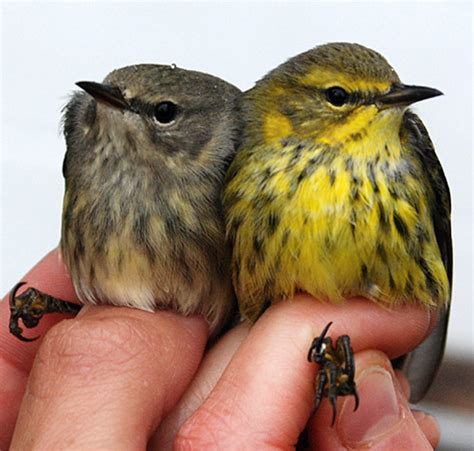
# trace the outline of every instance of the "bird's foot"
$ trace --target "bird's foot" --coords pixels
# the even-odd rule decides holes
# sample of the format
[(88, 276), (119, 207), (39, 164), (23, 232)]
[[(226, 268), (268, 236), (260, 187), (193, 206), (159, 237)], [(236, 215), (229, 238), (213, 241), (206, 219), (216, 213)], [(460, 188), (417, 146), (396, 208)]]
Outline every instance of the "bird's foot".
[(44, 314), (51, 313), (66, 313), (77, 314), (81, 307), (80, 305), (58, 299), (51, 296), (31, 287), (18, 296), (16, 296), (17, 290), (27, 282), (19, 282), (11, 291), (9, 296), (10, 314), (9, 328), (11, 333), (20, 340), (28, 342), (36, 340), (38, 337), (29, 338), (22, 335), (23, 331), (19, 324), (20, 318), (26, 328), (32, 328), (37, 326)]
[(338, 337), (334, 346), (332, 339), (325, 336), (332, 323), (331, 321), (324, 329), (320, 336), (316, 337), (313, 341), (308, 354), (308, 360), (321, 365), (316, 378), (316, 393), (313, 414), (318, 410), (323, 397), (328, 397), (332, 405), (333, 410), (332, 425), (334, 425), (336, 417), (337, 396), (342, 396), (353, 395), (355, 399), (355, 405), (354, 412), (358, 407), (359, 403), (359, 399), (354, 379), (355, 370), (354, 361), (354, 355), (350, 344), (350, 340), (349, 336), (345, 335)]

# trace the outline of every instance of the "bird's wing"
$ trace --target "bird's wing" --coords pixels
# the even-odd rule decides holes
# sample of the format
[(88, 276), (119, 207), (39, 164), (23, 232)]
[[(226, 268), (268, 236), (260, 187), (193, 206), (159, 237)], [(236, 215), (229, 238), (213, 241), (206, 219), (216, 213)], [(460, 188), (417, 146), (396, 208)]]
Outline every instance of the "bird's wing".
[[(451, 205), (449, 187), (444, 173), (426, 129), (419, 117), (409, 111), (405, 113), (403, 126), (408, 134), (410, 148), (415, 150), (415, 156), (419, 161), (432, 191), (434, 198), (430, 205), (432, 220), (437, 241), (448, 277), (450, 286), (452, 288), (453, 257), (452, 252), (451, 221)], [(416, 403), (424, 397), (435, 377), (442, 360), (445, 346), (449, 316), (451, 293), (451, 289), (446, 308), (439, 312), (439, 321), (430, 335), (416, 348), (402, 359), (401, 367), (410, 382), (411, 390), (410, 402)]]

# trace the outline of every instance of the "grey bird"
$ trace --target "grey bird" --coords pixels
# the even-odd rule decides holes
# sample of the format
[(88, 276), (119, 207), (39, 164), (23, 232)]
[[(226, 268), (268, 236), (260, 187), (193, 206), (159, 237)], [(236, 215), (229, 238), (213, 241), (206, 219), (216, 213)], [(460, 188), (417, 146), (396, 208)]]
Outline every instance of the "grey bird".
[[(208, 320), (211, 334), (217, 334), (230, 315), (234, 302), (229, 270), (229, 251), (225, 241), (221, 202), (221, 190), (225, 171), (234, 154), (239, 136), (239, 121), (236, 112), (240, 91), (229, 83), (207, 74), (165, 65), (140, 64), (119, 69), (110, 73), (102, 83), (88, 82), (76, 83), (83, 90), (74, 94), (64, 110), (64, 132), (67, 148), (63, 166), (65, 189), (60, 247), (63, 259), (70, 272), (77, 295), (83, 304), (108, 304), (138, 308), (143, 310), (172, 309), (185, 315), (202, 314)], [(44, 313), (62, 311), (76, 312), (79, 306), (56, 299), (31, 287), (17, 297), (15, 292), (26, 282), (20, 282), (12, 291), (10, 297), (11, 310), (10, 331), (19, 338), (28, 341), (19, 325), (20, 318), (26, 327), (35, 327)]]

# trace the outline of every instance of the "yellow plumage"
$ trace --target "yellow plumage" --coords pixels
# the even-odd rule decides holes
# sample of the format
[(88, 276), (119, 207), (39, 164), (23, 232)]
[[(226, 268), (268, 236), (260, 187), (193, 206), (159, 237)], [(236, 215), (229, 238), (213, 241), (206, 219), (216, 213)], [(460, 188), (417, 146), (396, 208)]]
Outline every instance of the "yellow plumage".
[[(332, 67), (330, 58), (314, 54), (286, 64), (272, 72), (245, 95), (242, 104), (246, 129), (243, 143), (229, 171), (224, 197), (227, 220), (227, 234), (233, 244), (233, 278), (241, 312), (248, 319), (255, 320), (270, 303), (293, 296), (299, 290), (308, 292), (318, 299), (334, 302), (353, 296), (363, 296), (387, 305), (418, 302), (427, 306), (438, 307), (447, 304), (450, 294), (450, 284), (435, 232), (431, 207), (435, 194), (413, 142), (412, 113), (405, 113), (404, 105), (391, 108), (380, 107), (375, 101), (400, 83), (393, 69), (376, 53), (355, 45), (368, 61)], [(323, 93), (333, 86), (341, 87), (355, 100), (339, 107), (329, 104)], [(379, 65), (375, 69), (364, 65), (373, 61)]]

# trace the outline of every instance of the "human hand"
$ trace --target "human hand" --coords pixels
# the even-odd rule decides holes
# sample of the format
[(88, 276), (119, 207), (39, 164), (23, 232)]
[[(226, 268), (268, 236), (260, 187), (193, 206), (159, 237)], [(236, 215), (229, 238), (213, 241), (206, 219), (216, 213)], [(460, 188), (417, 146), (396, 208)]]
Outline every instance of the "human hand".
[[(0, 393), (0, 449), (7, 449), (11, 440), (11, 449), (63, 449), (67, 448), (102, 449), (145, 448), (148, 438), (177, 402), (192, 378), (200, 363), (207, 339), (207, 326), (204, 319), (197, 317), (186, 318), (169, 312), (149, 313), (134, 309), (105, 306), (83, 308), (77, 317), (58, 323), (65, 315), (46, 315), (33, 333), (26, 331), (25, 336), (41, 334), (41, 339), (31, 343), (21, 342), (8, 332), (9, 307), (6, 297), (0, 305)], [(76, 300), (72, 285), (57, 252), (53, 250), (24, 278), (33, 286), (50, 294), (72, 301)]]
[(439, 430), (435, 419), (423, 412), (411, 411), (408, 403), (409, 385), (402, 374), (393, 370), (386, 353), (392, 358), (406, 352), (417, 344), (432, 326), (429, 314), (412, 306), (391, 311), (382, 309), (364, 299), (353, 299), (342, 308), (338, 306), (318, 303), (307, 295), (299, 295), (296, 302), (283, 302), (271, 307), (251, 329), (244, 323), (233, 329), (206, 355), (196, 376), (175, 410), (164, 420), (153, 440), (154, 449), (171, 449), (173, 442), (176, 449), (291, 449), (308, 420), (314, 397), (315, 366), (305, 361), (310, 342), (330, 320), (334, 321), (331, 331), (334, 337), (345, 332), (350, 335), (355, 354), (357, 383), (360, 399), (360, 407), (355, 413), (353, 396), (338, 400), (338, 413), (335, 427), (331, 427), (331, 404), (323, 401), (320, 409), (307, 425), (310, 449), (329, 450), (367, 448), (382, 450), (405, 449), (432, 449), (439, 442)]
[[(433, 418), (410, 412), (406, 399), (407, 385), (403, 378), (394, 377), (387, 358), (379, 352), (360, 350), (378, 348), (393, 357), (413, 348), (426, 334), (431, 326), (430, 314), (415, 308), (405, 307), (399, 311), (387, 311), (365, 300), (353, 300), (342, 308), (316, 302), (306, 295), (297, 301), (281, 303), (271, 308), (252, 329), (242, 323), (223, 337), (207, 354), (195, 374), (203, 354), (207, 332), (204, 320), (162, 312), (155, 314), (114, 307), (87, 307), (76, 319), (60, 322), (40, 341), (25, 345), (8, 334), (8, 303), (0, 304), (0, 375), (4, 383), (0, 389), (0, 448), (7, 448), (16, 422), (16, 428), (11, 448), (144, 448), (153, 431), (161, 424), (151, 444), (160, 449), (171, 447), (177, 430), (176, 448), (287, 448), (293, 445), (308, 419), (314, 393), (315, 365), (306, 362), (306, 353), (311, 342), (329, 320), (334, 320), (331, 334), (350, 333), (356, 356), (357, 376), (361, 398), (360, 410), (352, 414), (352, 398), (339, 400), (336, 428), (330, 428), (330, 412), (325, 402), (309, 424), (310, 443), (322, 449), (331, 449), (361, 438), (369, 430), (374, 432), (377, 423), (383, 430), (371, 441), (382, 450), (409, 443), (418, 449), (428, 449), (438, 441), (439, 433)], [(53, 251), (24, 279), (38, 288), (71, 301), (75, 298), (72, 287), (57, 254)], [(395, 397), (399, 421), (382, 421), (379, 407)], [(44, 318), (38, 331), (43, 335), (59, 318), (53, 315)], [(380, 382), (377, 389), (372, 386), (374, 378)], [(20, 415), (16, 417), (24, 394)]]

